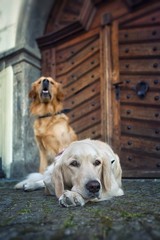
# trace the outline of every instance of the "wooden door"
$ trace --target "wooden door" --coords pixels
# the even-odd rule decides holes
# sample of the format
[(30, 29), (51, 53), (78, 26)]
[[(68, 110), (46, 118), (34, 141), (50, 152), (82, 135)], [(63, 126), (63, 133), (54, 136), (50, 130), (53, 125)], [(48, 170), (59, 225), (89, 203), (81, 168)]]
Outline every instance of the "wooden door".
[[(117, 46), (119, 50), (118, 64), (119, 72), (119, 76), (113, 84), (115, 84), (113, 88), (113, 97), (117, 98), (114, 102), (113, 109), (115, 116), (118, 116), (118, 122), (116, 117), (114, 121), (115, 132), (119, 134), (114, 138), (114, 146), (119, 152), (123, 169), (123, 176), (130, 177), (160, 177), (160, 57), (160, 9), (151, 9), (146, 12), (143, 9), (143, 14), (129, 16), (118, 23), (117, 34), (118, 41)], [(115, 95), (116, 90), (118, 95)]]
[(100, 139), (109, 143), (120, 156), (124, 177), (160, 177), (160, 79), (159, 75), (160, 71), (160, 61), (159, 57), (160, 51), (160, 3), (156, 0), (141, 1), (118, 0), (112, 1), (64, 0), (62, 5), (61, 1), (57, 1), (52, 11), (47, 24), (45, 35), (38, 39), (38, 43), (40, 47), (42, 55), (42, 74), (55, 77), (55, 79), (63, 84), (66, 91), (65, 108), (71, 108), (69, 115), (73, 127), (78, 135), (79, 139), (87, 138)]

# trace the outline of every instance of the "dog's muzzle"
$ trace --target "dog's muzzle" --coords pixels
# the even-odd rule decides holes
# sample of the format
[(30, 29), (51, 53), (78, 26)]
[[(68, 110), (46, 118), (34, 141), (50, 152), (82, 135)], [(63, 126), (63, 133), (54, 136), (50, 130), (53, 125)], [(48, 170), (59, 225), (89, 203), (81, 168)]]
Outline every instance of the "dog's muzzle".
[(94, 198), (98, 198), (99, 196), (99, 192), (101, 187), (99, 182), (96, 180), (92, 180), (88, 182), (85, 187), (86, 187), (86, 188), (88, 192), (89, 197)]
[(48, 79), (44, 79), (42, 82), (42, 85), (41, 96), (43, 100), (47, 100), (51, 98), (51, 95), (49, 91), (49, 80)]

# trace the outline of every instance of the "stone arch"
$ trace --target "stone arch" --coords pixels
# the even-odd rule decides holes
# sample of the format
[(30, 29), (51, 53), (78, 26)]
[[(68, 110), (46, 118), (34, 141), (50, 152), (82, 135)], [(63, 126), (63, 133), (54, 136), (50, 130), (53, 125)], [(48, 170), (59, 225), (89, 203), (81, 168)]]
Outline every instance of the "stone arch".
[(17, 33), (16, 42), (17, 46), (19, 45), (24, 46), (26, 45), (34, 50), (35, 53), (39, 54), (39, 50), (36, 41), (37, 38), (43, 35), (48, 17), (52, 8), (53, 4), (55, 0), (44, 0), (46, 1), (40, 0), (32, 0), (28, 1), (24, 1), (20, 14), (17, 29)]

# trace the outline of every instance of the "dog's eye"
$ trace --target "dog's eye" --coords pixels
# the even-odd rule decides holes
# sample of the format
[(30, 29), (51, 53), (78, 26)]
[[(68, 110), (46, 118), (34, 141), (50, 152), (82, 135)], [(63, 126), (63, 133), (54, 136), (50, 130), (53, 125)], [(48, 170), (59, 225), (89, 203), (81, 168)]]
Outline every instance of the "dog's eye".
[(114, 160), (112, 160), (111, 163), (112, 164), (116, 161)]
[(54, 85), (54, 82), (49, 82), (53, 85)]
[(81, 165), (75, 160), (74, 160), (69, 164), (74, 167), (79, 167)]
[(94, 162), (94, 166), (97, 166), (101, 164), (102, 163), (98, 160), (97, 160)]
[(41, 81), (39, 81), (38, 84), (41, 84)]

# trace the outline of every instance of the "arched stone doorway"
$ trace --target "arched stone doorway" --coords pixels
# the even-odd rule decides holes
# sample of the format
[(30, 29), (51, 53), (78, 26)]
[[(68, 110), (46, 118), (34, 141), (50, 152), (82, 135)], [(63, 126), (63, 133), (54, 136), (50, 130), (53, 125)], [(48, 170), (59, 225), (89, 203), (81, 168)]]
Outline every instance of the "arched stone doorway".
[[(70, 118), (72, 126), (74, 127), (80, 138), (90, 137), (96, 139), (101, 139), (110, 143), (119, 154), (121, 158), (124, 177), (156, 177), (160, 176), (160, 165), (159, 158), (160, 154), (159, 135), (159, 96), (158, 92), (160, 87), (159, 72), (158, 66), (159, 62), (157, 56), (159, 47), (159, 9), (159, 5), (158, 1), (124, 1), (120, 0), (114, 1), (103, 1), (65, 0), (62, 5), (57, 1), (51, 13), (46, 27), (44, 36), (38, 39), (38, 43), (42, 54), (42, 73), (46, 75), (51, 75), (64, 84), (68, 94), (65, 102), (66, 106), (71, 108)], [(138, 85), (144, 85), (149, 87), (142, 98), (137, 91)]]

